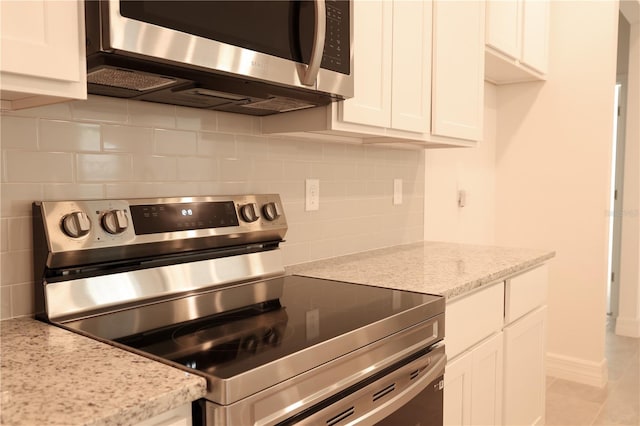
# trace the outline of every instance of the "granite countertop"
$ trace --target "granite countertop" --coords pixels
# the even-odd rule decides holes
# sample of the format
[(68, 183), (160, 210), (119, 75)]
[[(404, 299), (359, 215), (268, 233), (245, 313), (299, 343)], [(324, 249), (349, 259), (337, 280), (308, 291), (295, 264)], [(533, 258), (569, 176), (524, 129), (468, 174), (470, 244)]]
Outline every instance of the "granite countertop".
[(483, 246), (438, 242), (422, 242), (370, 251), (287, 267), (287, 273), (398, 289), (442, 295), (449, 299), (462, 295), (475, 289), (501, 280), (529, 269), (555, 256), (555, 251), (545, 250)]
[[(202, 397), (206, 394), (206, 383), (203, 378), (75, 333), (28, 318), (0, 321), (1, 362), (0, 377), (0, 425), (110, 425), (136, 423)], [(544, 262), (555, 255), (553, 251), (465, 245), (433, 242), (422, 242), (371, 251), (287, 267), (287, 273), (442, 295), (452, 298), (519, 273)]]
[(60, 328), (27, 318), (0, 321), (1, 366), (0, 371), (0, 425), (115, 425), (136, 423), (202, 397), (206, 394), (206, 382), (203, 378)]

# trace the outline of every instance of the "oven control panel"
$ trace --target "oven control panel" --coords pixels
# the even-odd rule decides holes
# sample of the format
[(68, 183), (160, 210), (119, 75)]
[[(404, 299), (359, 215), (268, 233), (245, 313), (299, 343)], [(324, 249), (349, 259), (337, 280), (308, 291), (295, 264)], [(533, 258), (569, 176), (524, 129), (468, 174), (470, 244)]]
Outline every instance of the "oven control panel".
[(55, 201), (34, 202), (34, 221), (41, 221), (39, 225), (44, 231), (50, 252), (58, 252), (99, 249), (111, 247), (160, 244), (173, 247), (178, 251), (197, 250), (204, 248), (230, 246), (240, 244), (283, 239), (287, 229), (287, 225), (280, 197), (276, 194), (160, 198), (154, 199)]

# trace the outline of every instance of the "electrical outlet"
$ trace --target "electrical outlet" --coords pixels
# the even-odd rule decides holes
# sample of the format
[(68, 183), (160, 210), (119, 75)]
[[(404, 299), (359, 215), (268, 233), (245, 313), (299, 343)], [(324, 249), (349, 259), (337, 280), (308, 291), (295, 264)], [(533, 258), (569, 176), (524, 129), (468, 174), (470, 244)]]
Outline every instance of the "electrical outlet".
[(402, 179), (394, 179), (393, 182), (393, 205), (398, 205), (402, 204), (403, 201), (402, 196), (403, 189), (402, 188)]
[(306, 211), (314, 211), (319, 210), (319, 179), (307, 179), (306, 182), (305, 210)]

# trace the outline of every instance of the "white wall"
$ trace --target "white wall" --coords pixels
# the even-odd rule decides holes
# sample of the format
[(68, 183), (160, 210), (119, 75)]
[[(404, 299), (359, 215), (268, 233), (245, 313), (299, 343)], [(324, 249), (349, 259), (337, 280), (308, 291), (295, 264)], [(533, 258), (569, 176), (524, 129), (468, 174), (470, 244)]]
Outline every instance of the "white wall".
[[(87, 100), (2, 114), (0, 118), (2, 167), (0, 231), (0, 319), (33, 314), (31, 242), (31, 203), (36, 200), (116, 198), (205, 195), (272, 192), (281, 194), (289, 226), (283, 253), (287, 265), (392, 245), (423, 240), (424, 152), (374, 147), (300, 141), (260, 136), (260, 120), (252, 117), (104, 97), (91, 97)], [(320, 211), (304, 212), (304, 180), (317, 177), (320, 181)], [(392, 201), (393, 178), (403, 178), (403, 205), (393, 206)]]
[[(477, 147), (472, 149), (460, 148), (427, 150), (425, 154), (425, 240), (436, 241), (445, 241), (474, 244), (494, 244), (495, 236), (495, 148), (497, 111), (496, 98), (497, 93), (496, 86), (485, 82), (485, 92), (484, 129), (483, 140), (479, 142)], [(458, 190), (466, 190), (466, 204), (463, 208), (458, 207)]]
[(549, 79), (544, 83), (531, 83), (499, 87), (498, 98), (496, 236), (497, 244), (516, 246), (543, 247), (556, 250), (557, 256), (550, 264), (548, 343), (548, 370), (553, 375), (593, 385), (603, 385), (607, 379), (604, 348), (607, 274), (607, 232), (614, 89), (616, 72), (616, 48), (618, 13), (618, 2), (552, 1), (551, 7)]
[(620, 269), (620, 292), (616, 333), (634, 337), (640, 337), (640, 184), (640, 49), (640, 2), (625, 1), (621, 5), (621, 9), (630, 23), (629, 46), (627, 119), (625, 143), (625, 152), (621, 250)]

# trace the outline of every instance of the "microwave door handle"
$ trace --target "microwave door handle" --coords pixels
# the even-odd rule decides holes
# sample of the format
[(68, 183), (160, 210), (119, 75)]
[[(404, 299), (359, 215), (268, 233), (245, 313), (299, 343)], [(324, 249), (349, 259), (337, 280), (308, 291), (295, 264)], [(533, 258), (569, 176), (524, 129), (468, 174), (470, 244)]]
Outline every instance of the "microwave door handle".
[(311, 55), (311, 58), (308, 66), (303, 65), (298, 69), (301, 83), (306, 86), (314, 86), (320, 67), (324, 49), (326, 33), (326, 9), (325, 0), (314, 0), (315, 10), (315, 29)]

